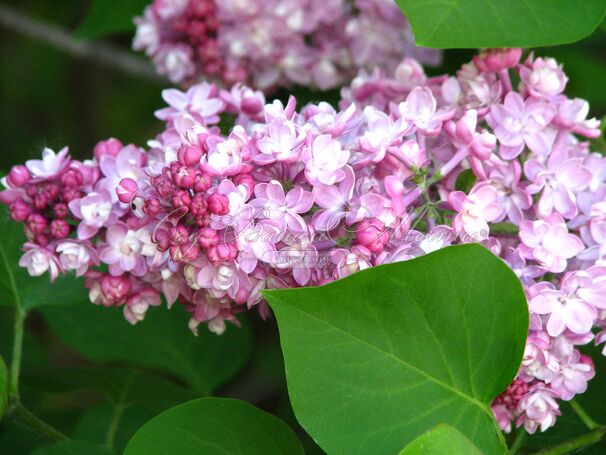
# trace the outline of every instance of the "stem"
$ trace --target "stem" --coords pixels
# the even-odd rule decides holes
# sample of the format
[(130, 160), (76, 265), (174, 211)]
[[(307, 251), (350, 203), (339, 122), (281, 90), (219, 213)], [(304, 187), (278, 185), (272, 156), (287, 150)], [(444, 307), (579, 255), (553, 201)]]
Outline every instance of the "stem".
[(26, 312), (17, 305), (15, 308), (14, 334), (13, 345), (13, 350), (10, 369), (10, 388), (9, 393), (12, 398), (18, 399), (19, 395), (19, 380), (21, 363), (21, 359), (23, 340), (24, 324), (26, 316)]
[(134, 382), (136, 375), (136, 371), (132, 370), (131, 371), (125, 382), (117, 402), (115, 403), (111, 418), (106, 435), (105, 444), (111, 448), (113, 448), (117, 431), (124, 411), (129, 407), (129, 403), (126, 400)]
[(101, 63), (121, 71), (126, 74), (139, 78), (143, 78), (158, 83), (166, 83), (164, 79), (157, 75), (149, 63), (126, 52), (107, 44), (95, 42), (83, 42), (75, 40), (69, 33), (62, 29), (46, 22), (25, 16), (17, 10), (4, 4), (0, 4), (0, 25), (15, 32), (38, 40), (65, 52), (74, 57), (89, 60), (96, 64)]
[(33, 414), (19, 402), (17, 401), (12, 405), (11, 414), (14, 418), (49, 440), (54, 442), (68, 439), (68, 437), (56, 429), (40, 419)]
[(526, 437), (527, 433), (528, 432), (524, 431), (521, 427), (516, 431), (516, 435), (514, 440), (510, 448), (509, 449), (509, 454), (514, 455), (518, 452), (522, 445)]
[(600, 425), (594, 421), (578, 402), (575, 400), (571, 400), (569, 403), (574, 411), (583, 422), (587, 426), (589, 430), (594, 430), (600, 427)]
[(543, 450), (534, 453), (534, 455), (563, 455), (573, 451), (601, 441), (606, 434), (606, 427), (601, 427), (599, 428), (580, 436)]

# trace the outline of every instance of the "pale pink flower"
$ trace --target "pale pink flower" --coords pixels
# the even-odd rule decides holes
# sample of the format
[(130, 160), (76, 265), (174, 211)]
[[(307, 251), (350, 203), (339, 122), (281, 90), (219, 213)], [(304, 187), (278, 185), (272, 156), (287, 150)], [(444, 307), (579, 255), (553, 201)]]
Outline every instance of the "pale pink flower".
[(488, 222), (492, 222), (501, 216), (502, 210), (498, 203), (498, 194), (496, 189), (488, 182), (482, 182), (474, 186), (468, 195), (460, 191), (453, 192), (448, 196), (448, 200), (454, 210), (458, 212), (453, 222), (454, 230), (460, 233), (464, 232), (469, 236), (472, 241), (478, 241), (488, 238), (489, 230)]

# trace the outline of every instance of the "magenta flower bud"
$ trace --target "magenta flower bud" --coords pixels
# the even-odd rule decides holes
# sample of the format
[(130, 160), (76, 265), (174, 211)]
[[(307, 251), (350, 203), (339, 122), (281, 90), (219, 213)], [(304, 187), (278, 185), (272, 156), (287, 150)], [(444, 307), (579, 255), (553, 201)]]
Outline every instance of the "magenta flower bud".
[(123, 304), (131, 289), (131, 283), (129, 278), (125, 275), (118, 276), (104, 275), (101, 280), (101, 291), (105, 300), (104, 305), (107, 306), (115, 306)]
[(208, 226), (208, 222), (210, 221), (210, 213), (206, 212), (205, 212), (200, 215), (196, 216), (195, 222), (197, 226), (201, 227)]
[(69, 215), (69, 211), (68, 206), (64, 203), (58, 203), (54, 205), (53, 210), (54, 215), (58, 218), (64, 218), (68, 216)]
[(191, 202), (191, 198), (188, 192), (184, 190), (177, 190), (172, 196), (171, 200), (173, 207), (178, 208), (189, 208)]
[(207, 200), (208, 208), (210, 212), (216, 215), (225, 215), (229, 213), (229, 200), (227, 196), (219, 193), (214, 193), (209, 196)]
[(33, 203), (34, 207), (38, 210), (42, 210), (46, 208), (49, 204), (49, 199), (46, 194), (42, 193), (38, 194), (36, 194), (33, 199)]
[(61, 185), (65, 188), (78, 188), (83, 184), (84, 178), (81, 172), (76, 169), (68, 169), (61, 175), (60, 179)]
[(49, 184), (44, 188), (43, 192), (47, 197), (50, 201), (52, 201), (58, 198), (61, 191), (60, 187), (57, 185), (53, 184)]
[(196, 244), (189, 241), (187, 241), (179, 245), (171, 246), (170, 251), (171, 256), (175, 262), (184, 263), (190, 263), (196, 260), (198, 256), (199, 252)]
[(10, 186), (15, 187), (20, 187), (24, 185), (31, 180), (31, 175), (29, 171), (26, 166), (22, 165), (17, 165), (12, 168), (7, 177), (7, 181)]
[(198, 231), (198, 243), (201, 248), (206, 249), (210, 248), (218, 243), (218, 236), (216, 231), (210, 228), (206, 227), (202, 228)]
[(179, 163), (185, 166), (195, 166), (199, 164), (203, 153), (200, 147), (196, 146), (191, 146), (183, 145), (179, 150), (177, 155)]
[(253, 177), (249, 174), (240, 174), (236, 176), (235, 176), (233, 180), (236, 185), (242, 185), (246, 186), (248, 190), (248, 194), (252, 194), (254, 190), (255, 183)]
[(77, 190), (72, 188), (67, 188), (69, 189), (64, 190), (62, 194), (62, 199), (63, 197), (64, 202), (68, 203), (72, 201), (73, 200), (78, 199), (82, 197), (82, 193), (81, 192)]
[(41, 233), (39, 234), (35, 234), (34, 237), (33, 242), (43, 247), (45, 247), (50, 243), (50, 239), (49, 238), (46, 234)]
[(145, 200), (143, 207), (143, 212), (147, 215), (152, 217), (156, 215), (160, 212), (161, 207), (160, 202), (158, 199), (153, 197), (149, 199)]
[(99, 142), (94, 149), (94, 156), (98, 163), (103, 156), (110, 156), (115, 157), (118, 153), (124, 146), (119, 140), (112, 138), (104, 141)]
[(223, 262), (229, 262), (234, 261), (237, 256), (238, 252), (237, 248), (234, 244), (230, 243), (219, 243), (207, 249), (207, 257), (212, 263), (217, 264)]
[(187, 242), (190, 238), (190, 232), (185, 226), (181, 225), (176, 226), (171, 228), (168, 232), (168, 238), (171, 245), (176, 245), (181, 244)]
[(522, 54), (522, 49), (518, 48), (505, 48), (503, 49), (489, 49), (474, 57), (473, 60), (474, 65), (482, 72), (498, 72), (508, 68), (514, 67), (518, 64)]
[(165, 174), (159, 176), (153, 177), (150, 180), (152, 185), (156, 191), (156, 192), (160, 197), (165, 198), (169, 197), (173, 194), (174, 190), (172, 183)]
[(123, 178), (119, 183), (116, 189), (116, 193), (120, 202), (127, 204), (131, 202), (133, 196), (138, 189), (138, 185), (136, 181), (130, 178)]
[(373, 253), (381, 253), (389, 240), (389, 235), (385, 228), (384, 224), (376, 218), (371, 220), (367, 219), (364, 220), (357, 225), (355, 233), (355, 240), (356, 244), (364, 246)]
[(28, 216), (27, 221), (27, 227), (32, 233), (37, 234), (41, 234), (45, 231), (48, 226), (48, 222), (46, 218), (40, 214), (35, 213)]
[(172, 173), (173, 181), (178, 187), (185, 189), (190, 188), (194, 185), (196, 173), (194, 169), (186, 166), (179, 166), (172, 169)]
[(198, 193), (193, 196), (192, 202), (190, 206), (190, 213), (197, 217), (198, 216), (203, 215), (207, 213), (207, 203), (202, 193)]
[(60, 219), (56, 219), (51, 222), (50, 227), (50, 235), (57, 239), (62, 239), (68, 237), (70, 233), (70, 225), (65, 221)]
[(156, 243), (158, 251), (164, 252), (168, 250), (170, 246), (170, 239), (169, 232), (164, 229), (159, 229), (153, 233), (152, 242)]
[(212, 183), (212, 179), (210, 175), (205, 173), (197, 173), (195, 177), (193, 188), (195, 192), (206, 192), (211, 187)]
[(26, 220), (30, 214), (31, 210), (29, 206), (22, 200), (18, 200), (10, 205), (10, 213), (13, 220), (17, 222), (22, 222)]

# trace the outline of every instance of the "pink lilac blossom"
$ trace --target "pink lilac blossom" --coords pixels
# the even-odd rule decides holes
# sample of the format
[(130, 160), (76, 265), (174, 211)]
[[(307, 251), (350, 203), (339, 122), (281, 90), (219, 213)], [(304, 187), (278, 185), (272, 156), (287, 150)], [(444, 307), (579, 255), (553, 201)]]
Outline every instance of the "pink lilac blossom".
[[(169, 306), (179, 305), (191, 314), (189, 328), (195, 332), (202, 323), (217, 334), (238, 323), (237, 314), (254, 308), (265, 318), (269, 311), (260, 291), (264, 289), (321, 285), (372, 266), (414, 258), (452, 244), (478, 241), (504, 260), (520, 278), (528, 298), (531, 323), (522, 364), (514, 382), (491, 405), (503, 431), (522, 426), (529, 432), (550, 428), (560, 413), (559, 402), (584, 392), (595, 371), (591, 359), (581, 354), (580, 345), (606, 343), (606, 158), (592, 152), (588, 140), (599, 136), (599, 121), (587, 118), (587, 103), (564, 96), (565, 76), (557, 62), (531, 57), (520, 64), (521, 52), (513, 48), (485, 51), (453, 76), (427, 77), (418, 63), (406, 58), (391, 71), (360, 72), (350, 86), (343, 88), (339, 110), (323, 102), (297, 108), (295, 98), (266, 104), (264, 95), (240, 84), (224, 91), (209, 82), (163, 93), (169, 106), (156, 114), (167, 126), (149, 145), (149, 151), (111, 139), (96, 145), (93, 160), (81, 162), (45, 149), (42, 159), (15, 166), (4, 180), (0, 200), (9, 207), (11, 218), (24, 224), (27, 240), (20, 263), (34, 277), (48, 272), (52, 280), (69, 271), (84, 277), (93, 304), (121, 308), (127, 321), (137, 323), (164, 298)], [(190, 3), (165, 0), (156, 4), (158, 18), (181, 13)], [(252, 2), (229, 2), (243, 15), (256, 15)], [(282, 13), (297, 22), (296, 3), (285, 2)], [(224, 132), (217, 126), (225, 114), (235, 119), (236, 125)], [(460, 176), (472, 182), (461, 187)]]
[(348, 83), (360, 69), (379, 67), (391, 72), (405, 56), (415, 58), (427, 64), (438, 64), (441, 57), (440, 51), (416, 47), (410, 26), (394, 0), (311, 0), (302, 2), (297, 0), (253, 0), (245, 2), (230, 0), (153, 0), (141, 17), (136, 18), (137, 32), (133, 42), (134, 49), (145, 52), (153, 61), (158, 72), (166, 76), (175, 84), (203, 79), (221, 80), (227, 87), (237, 82), (244, 82), (263, 90), (295, 84), (315, 87), (324, 90)]

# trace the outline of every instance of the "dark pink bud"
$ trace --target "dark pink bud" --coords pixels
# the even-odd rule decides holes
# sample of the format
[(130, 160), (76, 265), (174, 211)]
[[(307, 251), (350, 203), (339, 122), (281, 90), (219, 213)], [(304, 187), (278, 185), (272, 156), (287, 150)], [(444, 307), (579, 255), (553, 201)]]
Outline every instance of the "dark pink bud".
[(69, 210), (67, 205), (63, 203), (58, 203), (54, 205), (53, 210), (54, 213), (57, 218), (64, 218), (68, 216), (69, 214)]
[(36, 209), (41, 210), (45, 209), (48, 205), (49, 203), (49, 199), (45, 193), (40, 193), (42, 194), (36, 194), (33, 199), (33, 204)]
[(117, 276), (105, 275), (101, 280), (101, 290), (105, 301), (103, 305), (110, 306), (123, 304), (131, 289), (131, 283), (129, 278), (125, 275)]
[(474, 65), (482, 72), (498, 72), (508, 68), (514, 67), (518, 64), (522, 54), (522, 49), (518, 48), (508, 48), (502, 49), (496, 48), (498, 49), (489, 49), (483, 52), (478, 55), (474, 56), (473, 61)]
[(229, 200), (227, 196), (219, 193), (214, 193), (209, 196), (207, 200), (208, 208), (210, 212), (216, 215), (225, 215), (229, 213)]
[(40, 214), (35, 213), (29, 215), (27, 219), (27, 227), (32, 233), (37, 234), (41, 234), (45, 231), (48, 226), (48, 222), (46, 218)]
[(196, 193), (200, 192), (202, 193), (208, 191), (212, 184), (212, 179), (209, 174), (201, 173), (197, 173), (195, 177), (193, 188)]
[(26, 193), (30, 198), (34, 198), (38, 193), (38, 187), (36, 186), (28, 186), (25, 191), (26, 191)]
[(48, 198), (51, 201), (57, 199), (61, 191), (59, 186), (54, 184), (49, 184), (44, 188), (43, 192)]
[(94, 156), (98, 163), (103, 156), (111, 156), (115, 157), (118, 153), (124, 146), (119, 140), (112, 138), (109, 139), (104, 141), (99, 142), (94, 149)]
[(151, 198), (146, 200), (145, 201), (143, 207), (143, 212), (147, 215), (152, 217), (156, 215), (160, 212), (161, 207), (160, 202), (157, 198)]
[(171, 245), (175, 245), (182, 244), (189, 241), (190, 237), (190, 232), (186, 227), (182, 225), (177, 226), (173, 227), (168, 231), (169, 241)]
[(17, 165), (12, 168), (7, 177), (7, 182), (10, 186), (15, 187), (20, 187), (24, 185), (31, 180), (31, 175), (28, 170), (26, 166), (22, 165)]
[(136, 181), (130, 178), (123, 178), (119, 183), (116, 189), (116, 193), (120, 202), (127, 204), (131, 202), (133, 196), (138, 189), (138, 186)]
[(162, 252), (167, 251), (170, 245), (170, 239), (168, 231), (164, 229), (159, 229), (154, 232), (152, 239), (157, 245), (157, 249)]
[(389, 240), (389, 235), (383, 223), (377, 219), (370, 220), (366, 219), (359, 223), (356, 228), (355, 237), (356, 244), (364, 246), (373, 253), (381, 253)]
[(177, 190), (172, 196), (171, 200), (173, 207), (178, 208), (189, 208), (191, 202), (191, 198), (188, 192), (184, 190)]
[(56, 219), (51, 222), (50, 227), (50, 235), (57, 239), (62, 239), (68, 237), (70, 233), (70, 225), (65, 221), (60, 219)]
[(190, 206), (190, 212), (195, 216), (204, 215), (207, 211), (207, 203), (202, 193), (198, 193), (193, 196), (192, 202)]
[(210, 248), (218, 243), (218, 236), (216, 231), (210, 228), (206, 227), (202, 228), (198, 231), (198, 243), (201, 248), (206, 249)]
[(174, 188), (171, 181), (166, 177), (168, 176), (164, 175), (157, 176), (150, 179), (152, 185), (156, 191), (159, 196), (165, 198), (170, 197), (174, 191)]
[(41, 233), (39, 234), (35, 234), (33, 239), (34, 243), (35, 243), (43, 247), (45, 247), (50, 243), (50, 239), (49, 238), (46, 234)]
[(14, 221), (18, 222), (22, 222), (26, 220), (31, 213), (31, 209), (26, 203), (21, 200), (18, 200), (11, 204), (10, 209), (11, 216)]
[(204, 227), (208, 225), (210, 218), (210, 214), (207, 212), (204, 213), (196, 216), (195, 219), (195, 224), (200, 227)]
[(203, 153), (200, 147), (196, 146), (189, 146), (183, 145), (179, 150), (177, 155), (179, 163), (185, 166), (195, 166), (199, 164)]
[(83, 184), (84, 178), (81, 172), (76, 169), (70, 168), (63, 173), (60, 178), (61, 185), (65, 188), (78, 188)]
[(173, 182), (179, 187), (185, 189), (190, 188), (194, 185), (196, 173), (194, 169), (186, 166), (179, 166), (172, 171)]
[(235, 245), (231, 243), (219, 243), (207, 249), (207, 257), (212, 263), (217, 264), (223, 262), (229, 262), (234, 261), (237, 256), (237, 249)]
[(72, 188), (67, 188), (69, 189), (64, 190), (62, 194), (63, 201), (67, 203), (71, 202), (71, 201), (82, 197), (82, 193), (76, 189)]
[(196, 245), (191, 242), (187, 241), (179, 245), (171, 246), (170, 251), (171, 256), (175, 262), (186, 263), (190, 263), (196, 260), (198, 256), (199, 251)]

